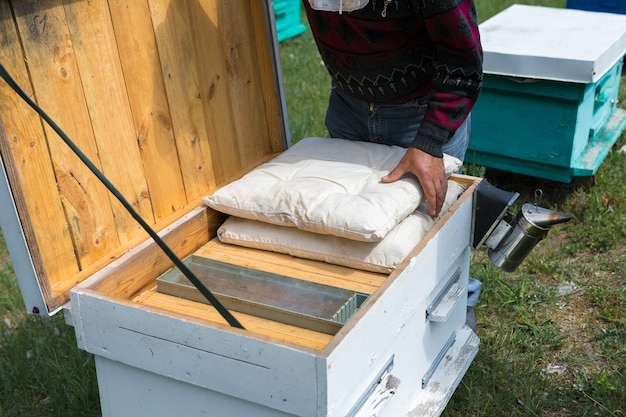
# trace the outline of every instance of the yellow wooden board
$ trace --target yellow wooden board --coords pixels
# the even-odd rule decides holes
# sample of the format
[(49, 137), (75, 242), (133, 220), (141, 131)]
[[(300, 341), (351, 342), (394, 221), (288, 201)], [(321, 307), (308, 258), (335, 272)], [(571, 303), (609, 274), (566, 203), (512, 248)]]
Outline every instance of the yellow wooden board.
[(170, 117), (180, 159), (187, 162), (180, 167), (188, 200), (200, 197), (206, 192), (207, 185), (215, 187), (215, 177), (212, 169), (211, 148), (203, 114), (203, 102), (198, 78), (202, 75), (191, 58), (193, 54), (193, 37), (189, 21), (189, 2), (173, 0), (149, 0), (149, 4), (152, 16), (152, 22), (161, 64), (161, 68), (167, 96), (172, 104), (170, 108)]
[[(287, 255), (225, 244), (214, 238), (194, 252), (194, 255), (272, 273), (372, 295), (387, 279), (388, 275), (352, 269), (317, 261), (294, 257)], [(333, 338), (328, 334), (241, 313), (232, 312), (247, 330), (259, 334), (260, 336), (315, 349), (323, 349)], [(182, 298), (158, 293), (151, 280), (143, 291), (137, 293), (131, 300), (141, 304), (211, 321), (217, 323), (226, 323), (213, 307)], [(109, 279), (99, 279), (97, 284), (90, 289), (109, 294), (115, 293), (119, 296), (128, 297), (120, 287), (128, 287), (122, 284), (128, 279), (116, 277), (134, 276), (140, 270), (147, 269), (126, 266), (116, 271)], [(134, 256), (134, 258), (145, 258), (145, 256)], [(154, 262), (148, 258), (147, 263)], [(102, 286), (106, 281), (107, 287)]]
[[(272, 55), (274, 44), (264, 2), (203, 0), (111, 0), (107, 1), (17, 0), (0, 3), (0, 27), (3, 42), (0, 58), (13, 77), (124, 196), (145, 221), (159, 231), (197, 206), (200, 198), (286, 146), (275, 62)], [(57, 309), (68, 298), (67, 289), (96, 265), (101, 268), (145, 236), (144, 231), (53, 131), (2, 82), (0, 100), (3, 136), (8, 138), (0, 148), (14, 194), (21, 223), (49, 310)]]
[[(261, 337), (284, 343), (288, 343), (321, 351), (332, 339), (330, 335), (249, 315), (236, 312), (232, 313), (246, 330)], [(226, 322), (212, 306), (201, 303), (191, 301), (181, 298), (159, 293), (153, 289), (150, 291), (146, 291), (131, 300), (143, 305), (179, 314), (185, 317), (192, 317), (226, 325)]]
[(245, 267), (256, 269), (290, 277), (306, 280), (317, 283), (367, 294), (373, 294), (384, 282), (388, 275), (349, 268), (317, 261), (294, 257), (289, 255), (225, 244), (215, 238), (201, 247), (195, 254), (202, 257)]

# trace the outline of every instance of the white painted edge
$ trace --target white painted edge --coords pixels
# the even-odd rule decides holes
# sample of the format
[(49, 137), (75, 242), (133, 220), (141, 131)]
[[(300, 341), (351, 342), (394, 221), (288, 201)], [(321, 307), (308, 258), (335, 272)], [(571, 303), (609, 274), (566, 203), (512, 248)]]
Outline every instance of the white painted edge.
[(34, 313), (36, 309), (40, 314), (47, 313), (49, 316), (55, 314), (58, 310), (50, 312), (44, 299), (43, 293), (38, 280), (32, 259), (25, 237), (6, 173), (3, 162), (0, 156), (0, 224), (15, 273), (25, 306), (27, 312)]
[(455, 342), (446, 353), (440, 365), (433, 374), (425, 387), (417, 396), (415, 400), (408, 409), (410, 410), (404, 417), (435, 417), (440, 415), (444, 410), (449, 400), (478, 352), (480, 341), (478, 337), (468, 326), (464, 325), (457, 333)]

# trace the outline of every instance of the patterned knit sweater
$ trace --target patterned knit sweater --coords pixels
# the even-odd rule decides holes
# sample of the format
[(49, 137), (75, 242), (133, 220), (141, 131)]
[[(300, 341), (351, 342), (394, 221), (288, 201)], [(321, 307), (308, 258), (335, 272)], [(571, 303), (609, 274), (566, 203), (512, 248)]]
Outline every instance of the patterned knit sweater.
[(427, 113), (412, 145), (434, 156), (442, 156), (441, 149), (467, 117), (477, 98), (482, 86), (482, 51), (473, 0), (371, 0), (363, 9), (343, 14), (313, 10), (307, 0), (303, 0), (310, 26), (322, 58), (337, 87), (353, 97), (374, 103), (400, 103), (416, 97), (427, 97), (429, 101)]

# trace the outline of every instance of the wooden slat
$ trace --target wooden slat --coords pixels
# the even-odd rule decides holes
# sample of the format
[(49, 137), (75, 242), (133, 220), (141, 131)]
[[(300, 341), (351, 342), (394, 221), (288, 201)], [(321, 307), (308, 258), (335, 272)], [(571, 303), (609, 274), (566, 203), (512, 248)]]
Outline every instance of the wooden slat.
[(215, 187), (215, 179), (212, 167), (211, 152), (211, 144), (208, 137), (206, 122), (204, 118), (200, 88), (198, 68), (194, 65), (194, 56), (193, 39), (189, 22), (189, 2), (176, 0), (149, 0), (153, 26), (157, 44), (163, 77), (169, 103), (172, 124), (180, 160), (185, 162), (180, 165), (182, 172), (187, 199), (192, 200), (207, 194), (207, 186), (211, 188)]
[(212, 0), (195, 0), (190, 2), (190, 21), (194, 37), (194, 50), (197, 62), (197, 72), (205, 75), (200, 79), (201, 91), (213, 155), (216, 182), (220, 184), (234, 173), (255, 163), (258, 158), (271, 150), (263, 99), (261, 82), (254, 62), (250, 62), (252, 54), (250, 46), (255, 44), (248, 14), (250, 13), (247, 0), (234, 0), (227, 2)]
[[(27, 242), (39, 284), (45, 299), (51, 296), (49, 282), (57, 282), (65, 276), (75, 273), (79, 269), (58, 190), (42, 124), (35, 112), (16, 95), (4, 81), (0, 81), (0, 126), (0, 150), (9, 178)], [(33, 92), (21, 50), (15, 51), (5, 47), (0, 47), (0, 60), (5, 68), (22, 88), (32, 97)], [(0, 2), (0, 37), (6, 45), (19, 45), (18, 33), (8, 2)]]
[(480, 179), (476, 177), (460, 174), (452, 174), (450, 178), (452, 180), (456, 182), (469, 188), (471, 186), (475, 184), (480, 181)]
[[(149, 192), (143, 172), (142, 162), (135, 136), (135, 131), (127, 93), (112, 25), (106, 1), (78, 2), (66, 2), (65, 10), (70, 28), (71, 37), (79, 67), (84, 95), (80, 102), (85, 102), (89, 110), (89, 124), (78, 129), (73, 136), (82, 136), (93, 133), (103, 172), (149, 224), (154, 223)], [(120, 242), (124, 243), (142, 231), (136, 222), (114, 198), (110, 196), (112, 209)], [(67, 97), (68, 90), (64, 88), (58, 92), (58, 97)], [(99, 221), (98, 226), (108, 230), (116, 230)], [(102, 206), (94, 211), (105, 211)], [(94, 149), (94, 142), (89, 145)]]
[[(89, 288), (115, 297), (119, 297), (127, 299), (146, 286), (151, 284), (158, 276), (173, 266), (172, 262), (156, 243), (151, 239), (132, 248), (121, 258), (96, 273), (89, 278), (92, 283)], [(191, 254), (209, 239), (209, 219), (207, 219), (207, 210), (203, 207), (199, 207), (161, 232), (161, 237), (178, 257), (183, 258)]]
[[(20, 180), (19, 175), (14, 166), (3, 162), (11, 158), (11, 151), (8, 145), (9, 141), (7, 134), (4, 129), (4, 125), (0, 117), (0, 157), (6, 170), (6, 176), (8, 180), (10, 188), (14, 190), (12, 199), (20, 215), (20, 219), (25, 222), (22, 228), (24, 236), (32, 261), (33, 268), (37, 278), (42, 296), (46, 301), (51, 296), (51, 292), (49, 284), (51, 277), (56, 275), (49, 275), (46, 268), (55, 267), (55, 264), (49, 265), (44, 264), (43, 259), (38, 240), (39, 236), (35, 232), (32, 226), (35, 222), (30, 219), (27, 201), (24, 197), (20, 185)], [(59, 264), (63, 267), (69, 266), (67, 261), (63, 260)], [(2, 93), (2, 89), (0, 89), (0, 94)], [(2, 111), (0, 105), (0, 112)], [(76, 267), (78, 265), (71, 265)]]
[[(323, 349), (331, 340), (333, 336), (317, 332), (237, 312), (231, 312), (247, 331), (275, 340), (307, 347), (317, 350)], [(159, 309), (214, 322), (220, 324), (227, 325), (227, 323), (212, 306), (188, 300), (159, 293), (154, 288), (143, 292), (131, 300), (146, 306), (155, 307)]]
[[(280, 105), (278, 89), (275, 87), (277, 74), (276, 73), (273, 60), (274, 53), (279, 54), (279, 51), (274, 51), (272, 47), (273, 41), (270, 35), (270, 30), (263, 1), (257, 1), (255, 2), (250, 2), (252, 24), (254, 28), (255, 56), (253, 62), (257, 63), (263, 94), (265, 109), (266, 120), (268, 125), (268, 133), (271, 146), (272, 152), (279, 152), (285, 150), (285, 135), (289, 133), (284, 131), (282, 109)], [(288, 117), (285, 113), (284, 117)]]
[(217, 0), (199, 0), (190, 2), (190, 23), (194, 41), (194, 53), (197, 72), (203, 74), (200, 80), (200, 94), (202, 98), (203, 110), (205, 116), (214, 166), (215, 179), (218, 184), (228, 177), (231, 170), (237, 171), (244, 167), (239, 157), (236, 141), (232, 139), (235, 133), (233, 129), (234, 123), (230, 99), (227, 89), (226, 78), (225, 55), (219, 33), (218, 25)]
[(388, 275), (357, 270), (327, 263), (299, 258), (272, 252), (247, 248), (222, 243), (215, 237), (195, 253), (196, 255), (233, 264), (315, 282), (336, 287), (369, 294), (373, 294), (383, 283)]
[[(189, 244), (202, 245), (204, 240), (194, 243), (196, 235), (204, 237), (200, 239), (207, 239), (206, 233), (210, 236), (214, 236), (217, 229), (224, 219), (225, 215), (212, 211), (208, 211), (202, 206), (199, 200), (184, 209), (180, 210), (153, 227), (156, 232), (162, 234), (167, 233), (171, 226), (184, 219), (191, 217), (190, 229), (184, 227), (178, 236), (183, 240), (179, 243), (184, 249), (178, 255), (183, 256), (187, 254)], [(68, 277), (51, 288), (52, 294), (48, 302), (49, 310), (56, 310), (69, 300), (69, 292), (73, 287), (106, 268), (111, 268), (112, 264), (131, 253), (139, 246), (146, 243), (149, 238), (148, 233), (142, 233), (110, 253), (105, 257), (83, 269), (79, 272)], [(133, 280), (147, 279), (140, 285), (146, 285), (146, 282), (151, 282), (150, 277), (146, 277), (146, 273), (142, 272), (141, 276), (129, 278)], [(161, 250), (154, 248), (161, 257), (160, 261), (169, 262), (167, 257)], [(185, 236), (195, 236), (191, 240)], [(169, 268), (170, 264), (166, 264), (164, 268)], [(136, 287), (133, 291), (139, 291)], [(171, 243), (167, 245), (174, 247)], [(150, 271), (146, 271), (148, 276)]]
[[(106, 1), (22, 0), (1, 3), (2, 45), (0, 56), (5, 64), (56, 123), (121, 192), (144, 220), (159, 230), (180, 218), (203, 196), (284, 149), (284, 134), (263, 1), (231, 0), (110, 0)], [(2, 130), (8, 138), (1, 149), (40, 284), (51, 311), (66, 301), (70, 286), (109, 264), (146, 236), (145, 232), (54, 132), (2, 86), (0, 110), (6, 126)], [(207, 227), (210, 231), (219, 215), (211, 214)], [(143, 264), (149, 272), (152, 264)]]
[[(66, 18), (60, 1), (47, 1), (45, 7), (36, 1), (19, 1), (13, 5), (28, 68), (34, 87), (34, 94), (39, 104), (79, 146), (85, 153), (97, 163), (97, 151), (94, 143), (89, 116), (83, 94), (80, 76)], [(81, 264), (88, 264), (118, 244), (113, 225), (113, 216), (110, 210), (101, 210), (110, 205), (106, 192), (54, 132), (46, 125), (45, 129), (48, 141), (48, 151), (53, 159), (57, 186), (71, 230), (74, 245)], [(45, 241), (45, 257), (53, 256), (53, 246), (68, 244), (55, 240)], [(74, 255), (67, 254), (56, 262), (68, 262), (67, 268), (75, 262)], [(46, 194), (29, 196), (29, 200), (54, 201)], [(50, 277), (51, 285), (64, 278), (63, 274)], [(23, 183), (23, 189), (28, 190), (35, 185)], [(69, 234), (63, 238), (72, 243)], [(14, 43), (12, 49), (18, 48), (19, 43)], [(60, 224), (60, 218), (53, 224)], [(37, 183), (39, 177), (32, 180)], [(47, 216), (45, 211), (40, 215)]]
[[(231, 102), (230, 112), (232, 113), (238, 149), (243, 167), (248, 167), (261, 157), (271, 151), (263, 97), (262, 84), (260, 77), (256, 51), (251, 45), (256, 45), (254, 29), (248, 0), (231, 0), (218, 2), (217, 13), (221, 23), (220, 30), (220, 41), (223, 47), (226, 70), (226, 85), (230, 92)], [(263, 2), (256, 1), (257, 6)], [(249, 140), (254, 137), (254, 141)]]
[[(146, 0), (109, 0), (109, 6), (129, 100), (135, 126), (135, 134), (138, 142), (155, 218), (158, 221), (186, 204), (185, 191), (172, 126), (170, 111), (168, 106), (150, 13)], [(77, 2), (87, 8), (93, 8), (90, 2)]]

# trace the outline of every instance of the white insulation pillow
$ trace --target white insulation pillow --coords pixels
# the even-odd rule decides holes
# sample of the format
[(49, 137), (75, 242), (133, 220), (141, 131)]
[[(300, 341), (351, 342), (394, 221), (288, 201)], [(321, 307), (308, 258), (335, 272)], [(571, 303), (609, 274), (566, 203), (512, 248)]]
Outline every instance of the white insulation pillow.
[[(295, 227), (302, 230), (362, 241), (378, 241), (417, 208), (424, 198), (417, 178), (410, 176), (390, 184), (384, 184), (379, 180), (397, 166), (406, 150), (402, 147), (338, 139), (316, 138), (305, 138), (270, 161), (254, 169), (238, 180), (221, 188), (211, 195), (204, 198), (205, 204), (218, 211), (235, 216), (285, 226)], [(447, 176), (460, 168), (461, 161), (448, 155), (444, 155)]]
[[(423, 205), (399, 224), (380, 242), (363, 242), (327, 235), (322, 235), (291, 228), (230, 216), (217, 231), (220, 241), (241, 246), (288, 254), (297, 257), (322, 261), (329, 263), (375, 272), (388, 273), (403, 261), (433, 226), (437, 220), (427, 214), (427, 208)], [(440, 217), (444, 214), (463, 192), (465, 187), (453, 181), (449, 181), (449, 187)]]

